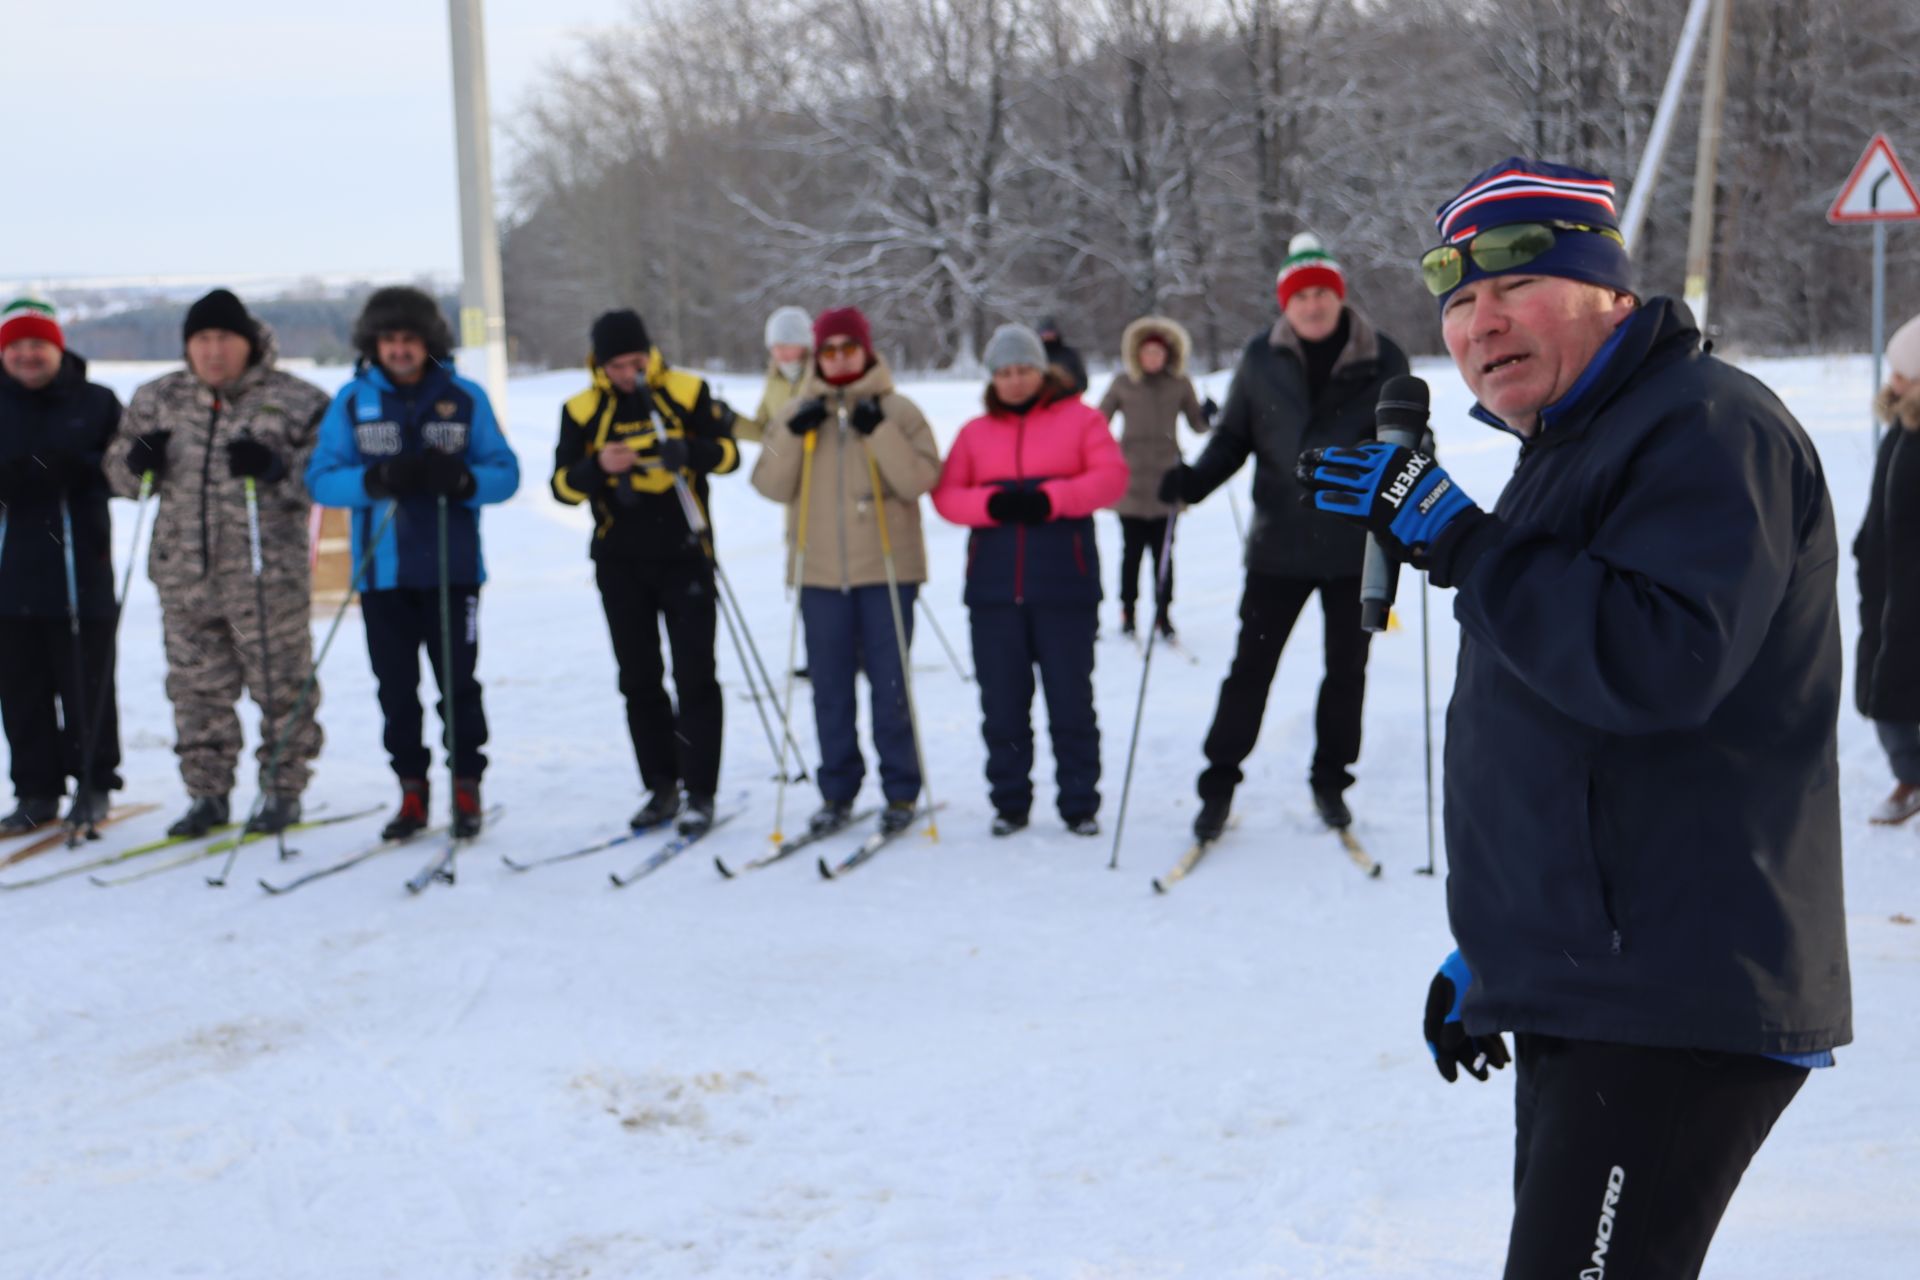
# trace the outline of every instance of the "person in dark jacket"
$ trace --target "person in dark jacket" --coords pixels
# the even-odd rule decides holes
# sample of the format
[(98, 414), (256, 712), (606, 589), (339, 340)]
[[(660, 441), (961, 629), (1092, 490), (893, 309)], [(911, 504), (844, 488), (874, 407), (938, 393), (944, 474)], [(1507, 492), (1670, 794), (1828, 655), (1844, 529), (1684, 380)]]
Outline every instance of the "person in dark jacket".
[[(114, 688), (114, 597), (108, 484), (102, 472), (102, 455), (119, 422), (121, 406), (111, 389), (86, 381), (86, 361), (66, 348), (52, 307), (38, 300), (20, 299), (0, 311), (0, 713), (9, 747), (16, 808), (0, 821), (0, 836), (25, 833), (54, 820), (69, 777), (77, 783), (65, 821), (82, 828), (105, 818), (108, 793), (122, 785), (116, 772), (120, 755)], [(75, 655), (69, 605), (78, 606), (81, 653)], [(71, 553), (76, 593), (69, 601), (67, 557)]]
[[(453, 371), (451, 331), (433, 298), (418, 289), (396, 285), (372, 293), (355, 323), (356, 373), (326, 409), (305, 481), (316, 502), (351, 510), (353, 563), (368, 566), (357, 583), (384, 724), (383, 741), (401, 786), (401, 807), (382, 832), (389, 839), (416, 834), (428, 824), (430, 752), (422, 742), (424, 714), (418, 697), (420, 649), (424, 646), (442, 696), (439, 708), (452, 758), (451, 830), (458, 838), (478, 835), (483, 821), (480, 786), (488, 734), (477, 667), (480, 588), (486, 578), (480, 538), (480, 507), (508, 500), (519, 487), (520, 469), (483, 388)], [(444, 671), (440, 587), (450, 591), (452, 667)], [(447, 507), (444, 584), (438, 510), (443, 497)]]
[(1059, 814), (1075, 835), (1098, 835), (1100, 752), (1092, 682), (1098, 604), (1102, 595), (1092, 515), (1125, 495), (1129, 468), (1101, 413), (1075, 395), (1056, 366), (1050, 367), (1036, 332), (1011, 323), (993, 333), (982, 357), (992, 376), (986, 395), (986, 413), (961, 427), (931, 497), (942, 517), (970, 528), (965, 593), (981, 697), (994, 835), (1007, 835), (1027, 826), (1032, 799), (1034, 670), (1039, 668), (1056, 763)]
[(1253, 337), (1242, 356), (1212, 437), (1196, 462), (1169, 470), (1160, 481), (1160, 497), (1168, 502), (1197, 503), (1232, 476), (1249, 456), (1254, 457), (1253, 514), (1245, 551), (1246, 575), (1236, 649), (1203, 750), (1209, 766), (1197, 778), (1201, 808), (1193, 826), (1197, 840), (1215, 840), (1224, 828), (1244, 762), (1256, 744), (1273, 678), (1289, 634), (1307, 600), (1318, 592), (1323, 617), (1325, 668), (1316, 711), (1316, 747), (1308, 775), (1316, 812), (1332, 828), (1352, 822), (1343, 794), (1355, 780), (1350, 768), (1358, 761), (1370, 635), (1360, 627), (1360, 590), (1364, 534), (1304, 505), (1292, 471), (1301, 450), (1373, 439), (1375, 406), (1384, 382), (1409, 370), (1404, 352), (1345, 301), (1344, 271), (1309, 232), (1291, 240), (1276, 286), (1281, 313), (1269, 331)]
[[(704, 379), (667, 366), (636, 311), (622, 309), (600, 315), (591, 328), (590, 386), (563, 404), (551, 488), (561, 503), (589, 503), (596, 522), (590, 551), (612, 640), (632, 740), (649, 800), (630, 820), (632, 827), (658, 827), (681, 813), (683, 781), (687, 792), (681, 832), (703, 831), (712, 824), (721, 753), (723, 701), (716, 673), (716, 580), (707, 540), (695, 531), (680, 497), (684, 491), (705, 519), (708, 475), (734, 471), (739, 461), (726, 406), (713, 400)], [(664, 690), (660, 630), (665, 623), (679, 708)]]
[(1084, 363), (1076, 348), (1068, 345), (1061, 333), (1056, 318), (1050, 315), (1042, 318), (1036, 329), (1043, 344), (1049, 366), (1062, 370), (1074, 396), (1083, 395), (1090, 385)]
[(1855, 671), (1855, 700), (1860, 713), (1872, 720), (1897, 782), (1893, 790), (1870, 815), (1870, 821), (1884, 826), (1902, 823), (1920, 811), (1920, 439), (1920, 316), (1899, 327), (1885, 346), (1891, 377), (1876, 397), (1875, 412), (1889, 428), (1881, 440), (1870, 490), (1867, 512), (1852, 549), (1857, 562), (1861, 622)]
[(1451, 357), (1478, 399), (1473, 416), (1522, 438), (1520, 461), (1491, 513), (1478, 508), (1429, 455), (1382, 442), (1309, 451), (1299, 466), (1319, 508), (1364, 523), (1387, 551), (1455, 590), (1461, 642), (1446, 743), (1445, 806), (1451, 927), (1458, 946), (1430, 985), (1423, 1030), (1443, 1077), (1505, 1065), (1510, 1031), (1517, 1060), (1515, 1206), (1505, 1276), (1695, 1276), (1738, 1179), (1806, 1077), (1852, 1037), (1842, 885), (1836, 729), (1841, 680), (1834, 517), (1819, 459), (1808, 436), (1766, 386), (1704, 352), (1692, 316), (1672, 298), (1636, 299), (1615, 218), (1612, 182), (1582, 170), (1513, 158), (1482, 172), (1438, 212), (1440, 244), (1421, 259)]

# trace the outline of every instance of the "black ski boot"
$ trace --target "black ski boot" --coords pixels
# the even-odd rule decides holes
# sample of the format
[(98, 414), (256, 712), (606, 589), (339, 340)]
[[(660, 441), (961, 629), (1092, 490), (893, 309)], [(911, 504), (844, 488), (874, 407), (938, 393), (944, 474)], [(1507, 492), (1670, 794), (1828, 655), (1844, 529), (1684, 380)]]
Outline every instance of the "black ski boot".
[(109, 792), (103, 789), (84, 787), (78, 787), (68, 809), (65, 819), (65, 825), (73, 829), (91, 829), (107, 818), (110, 806)]
[(1229, 816), (1231, 800), (1230, 796), (1203, 800), (1202, 806), (1193, 823), (1193, 833), (1197, 842), (1210, 843), (1218, 839), (1224, 831)]
[(810, 834), (818, 835), (835, 831), (845, 826), (851, 817), (852, 811), (852, 802), (838, 802), (828, 801), (808, 819), (808, 829)]
[(890, 836), (906, 830), (914, 821), (916, 814), (916, 804), (912, 801), (890, 801), (879, 817), (879, 832)]
[(1064, 818), (1065, 824), (1069, 833), (1083, 837), (1094, 837), (1100, 835), (1100, 826), (1096, 816), (1091, 814)]
[(1344, 830), (1352, 824), (1352, 816), (1338, 789), (1316, 786), (1312, 791), (1313, 801), (1317, 812), (1328, 827), (1335, 830)]
[(52, 822), (58, 817), (59, 797), (23, 797), (18, 800), (16, 809), (0, 820), (0, 837), (24, 835)]
[(715, 811), (713, 796), (688, 794), (685, 813), (677, 824), (677, 831), (682, 835), (702, 835), (713, 825)]
[(631, 829), (653, 828), (664, 825), (681, 811), (681, 798), (677, 787), (654, 791), (644, 805), (632, 815), (628, 823)]
[(302, 814), (301, 799), (297, 796), (270, 795), (246, 824), (245, 830), (252, 833), (277, 834), (300, 821)]
[(1130, 604), (1123, 604), (1121, 613), (1120, 634), (1131, 638), (1137, 634), (1136, 615), (1135, 607)]
[(218, 826), (226, 825), (230, 821), (229, 801), (226, 795), (193, 796), (185, 814), (168, 827), (167, 833), (170, 837), (185, 838), (199, 838)]
[(1029, 823), (1029, 816), (1024, 813), (1007, 813), (1003, 812), (996, 815), (991, 825), (991, 834), (996, 837), (1005, 837), (1025, 829)]
[(381, 840), (388, 841), (410, 838), (426, 828), (429, 818), (430, 785), (426, 778), (402, 778), (400, 782), (402, 790), (400, 807), (395, 816), (381, 829)]
[(461, 839), (470, 839), (478, 836), (482, 830), (483, 818), (479, 778), (457, 778), (454, 783), (451, 830), (453, 837)]
[(1176, 632), (1170, 620), (1170, 616), (1166, 610), (1162, 609), (1156, 613), (1155, 628), (1163, 639), (1170, 641), (1177, 639)]

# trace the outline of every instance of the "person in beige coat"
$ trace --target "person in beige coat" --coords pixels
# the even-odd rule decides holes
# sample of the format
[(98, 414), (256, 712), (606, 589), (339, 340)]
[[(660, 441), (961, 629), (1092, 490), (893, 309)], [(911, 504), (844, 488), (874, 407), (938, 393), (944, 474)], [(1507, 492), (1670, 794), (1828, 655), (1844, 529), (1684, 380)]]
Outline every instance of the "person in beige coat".
[[(1132, 322), (1124, 329), (1121, 346), (1125, 371), (1115, 377), (1098, 407), (1110, 422), (1117, 413), (1124, 421), (1119, 445), (1131, 471), (1127, 492), (1115, 508), (1121, 519), (1123, 545), (1119, 594), (1122, 610), (1121, 631), (1129, 636), (1135, 633), (1139, 570), (1145, 550), (1152, 550), (1156, 587), (1156, 627), (1168, 638), (1174, 634), (1169, 615), (1173, 582), (1171, 547), (1166, 544), (1167, 523), (1173, 506), (1157, 497), (1158, 478), (1182, 461), (1176, 430), (1182, 412), (1196, 433), (1208, 432), (1216, 407), (1211, 399), (1202, 403), (1186, 371), (1191, 342), (1184, 327), (1162, 316), (1145, 316)], [(1161, 566), (1164, 546), (1170, 562)]]
[(800, 389), (769, 425), (751, 482), (762, 495), (789, 506), (789, 586), (799, 589), (821, 759), (817, 777), (824, 804), (808, 823), (812, 831), (829, 831), (848, 824), (866, 771), (856, 734), (856, 671), (865, 670), (871, 689), (871, 722), (885, 807), (880, 818), (882, 831), (900, 831), (912, 822), (923, 779), (906, 691), (907, 661), (895, 632), (886, 558), (890, 552), (909, 647), (916, 592), (928, 576), (918, 501), (939, 479), (941, 459), (932, 431), (918, 407), (896, 391), (887, 365), (873, 350), (868, 322), (857, 308), (824, 311), (814, 322), (814, 360)]

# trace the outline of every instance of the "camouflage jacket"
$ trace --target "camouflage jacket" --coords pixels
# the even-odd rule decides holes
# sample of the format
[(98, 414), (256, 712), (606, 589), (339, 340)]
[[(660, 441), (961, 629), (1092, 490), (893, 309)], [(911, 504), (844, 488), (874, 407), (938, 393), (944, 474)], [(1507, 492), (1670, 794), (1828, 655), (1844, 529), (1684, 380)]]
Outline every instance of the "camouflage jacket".
[(274, 367), (276, 350), (271, 330), (262, 324), (262, 357), (219, 394), (184, 368), (142, 385), (134, 394), (105, 456), (104, 469), (115, 492), (127, 497), (138, 493), (139, 480), (126, 466), (133, 438), (154, 431), (171, 431), (166, 469), (156, 479), (158, 506), (149, 558), (149, 576), (160, 589), (186, 585), (211, 573), (252, 573), (244, 482), (230, 475), (224, 446), (247, 433), (280, 453), (286, 467), (284, 479), (258, 485), (263, 575), (275, 581), (304, 583), (309, 580), (309, 497), (302, 479), (329, 396), (311, 383)]

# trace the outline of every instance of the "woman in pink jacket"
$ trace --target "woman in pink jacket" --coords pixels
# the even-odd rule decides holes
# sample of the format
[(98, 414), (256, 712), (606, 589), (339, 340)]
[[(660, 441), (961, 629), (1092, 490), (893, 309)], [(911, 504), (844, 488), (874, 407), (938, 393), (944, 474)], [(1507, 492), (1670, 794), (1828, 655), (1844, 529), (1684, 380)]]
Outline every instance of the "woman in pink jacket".
[(1098, 835), (1100, 755), (1092, 682), (1097, 609), (1102, 596), (1092, 513), (1119, 500), (1126, 490), (1129, 469), (1100, 412), (1081, 401), (1064, 375), (1048, 366), (1044, 346), (1031, 328), (1009, 324), (994, 331), (983, 354), (992, 379), (986, 394), (987, 413), (965, 424), (951, 448), (931, 498), (942, 517), (970, 528), (964, 599), (970, 610), (973, 652), (979, 680), (995, 836), (1025, 828), (1032, 802), (1033, 735), (1030, 716), (1037, 665), (1045, 694), (1056, 766), (1058, 812), (1074, 834)]

